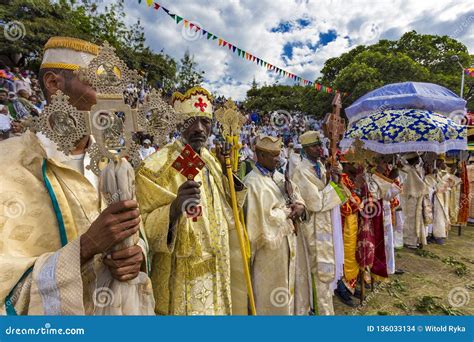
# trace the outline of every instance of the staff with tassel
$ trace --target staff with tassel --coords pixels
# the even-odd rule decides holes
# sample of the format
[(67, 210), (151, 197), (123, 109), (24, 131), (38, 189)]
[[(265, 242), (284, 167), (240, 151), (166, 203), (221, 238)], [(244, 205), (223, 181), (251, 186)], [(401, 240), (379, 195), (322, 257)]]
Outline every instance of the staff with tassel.
[(215, 112), (217, 120), (222, 124), (223, 134), (226, 139), (224, 146), (223, 153), (225, 158), (226, 172), (229, 183), (233, 215), (243, 264), (243, 268), (251, 314), (256, 316), (256, 310), (250, 273), (249, 261), (250, 257), (250, 249), (248, 241), (246, 237), (245, 230), (243, 212), (239, 208), (237, 202), (237, 198), (235, 190), (234, 175), (238, 168), (239, 144), (238, 133), (246, 119), (239, 113), (235, 104), (229, 99), (223, 107)]

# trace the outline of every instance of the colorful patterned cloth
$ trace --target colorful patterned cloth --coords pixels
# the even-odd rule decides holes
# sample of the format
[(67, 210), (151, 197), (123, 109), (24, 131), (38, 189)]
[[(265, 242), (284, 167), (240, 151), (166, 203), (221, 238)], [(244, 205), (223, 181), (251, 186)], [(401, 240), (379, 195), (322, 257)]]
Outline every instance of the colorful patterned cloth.
[(384, 154), (423, 151), (428, 152), (443, 153), (448, 150), (457, 149), (463, 150), (467, 149), (467, 132), (466, 127), (455, 123), (450, 119), (442, 115), (430, 111), (415, 109), (407, 109), (405, 110), (390, 110), (380, 111), (358, 121), (349, 128), (341, 142), (341, 149), (345, 150), (349, 148), (355, 138), (359, 138), (365, 142), (365, 147), (376, 152)]

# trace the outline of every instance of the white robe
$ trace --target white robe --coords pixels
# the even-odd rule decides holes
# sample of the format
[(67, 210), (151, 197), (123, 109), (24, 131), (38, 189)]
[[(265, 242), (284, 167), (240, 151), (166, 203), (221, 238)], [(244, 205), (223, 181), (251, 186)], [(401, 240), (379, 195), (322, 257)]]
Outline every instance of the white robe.
[(303, 231), (308, 245), (312, 275), (316, 292), (318, 312), (321, 315), (334, 315), (331, 285), (336, 276), (336, 264), (334, 246), (333, 229), (333, 225), (331, 217), (331, 211), (335, 208), (340, 206), (345, 200), (344, 195), (339, 190), (337, 185), (333, 183), (326, 184), (326, 170), (320, 162), (321, 180), (317, 175), (312, 163), (307, 159), (303, 159), (298, 168), (294, 170), (292, 181), (297, 185), (306, 204), (309, 215), (308, 219), (302, 226)]
[[(259, 315), (307, 315), (310, 311), (311, 292), (309, 267), (303, 234), (295, 235), (293, 222), (288, 217), (291, 210), (287, 207), (284, 192), (284, 176), (277, 171), (271, 176), (263, 175), (257, 167), (245, 177), (244, 182), (248, 190), (246, 205), (246, 225), (251, 246), (251, 274), (257, 313)], [(299, 195), (297, 187), (294, 188), (296, 202), (304, 203)]]
[(405, 165), (402, 170), (407, 175), (403, 185), (402, 201), (402, 210), (404, 215), (403, 230), (403, 240), (406, 245), (415, 246), (419, 243), (426, 244), (425, 226), (423, 216), (423, 197), (429, 195), (429, 185), (426, 183), (423, 170), (419, 167), (409, 165)]

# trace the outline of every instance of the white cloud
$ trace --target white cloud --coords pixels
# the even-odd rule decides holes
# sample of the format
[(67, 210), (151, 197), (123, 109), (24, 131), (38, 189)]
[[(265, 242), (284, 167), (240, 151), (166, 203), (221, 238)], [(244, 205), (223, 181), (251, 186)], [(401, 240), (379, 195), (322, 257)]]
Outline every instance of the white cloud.
[[(318, 77), (327, 58), (336, 57), (360, 44), (373, 44), (381, 38), (396, 39), (405, 32), (414, 29), (420, 33), (431, 34), (446, 34), (452, 36), (466, 44), (470, 52), (474, 54), (474, 2), (443, 1), (387, 0), (372, 1), (366, 0), (345, 1), (341, 0), (293, 0), (215, 0), (182, 0), (178, 2), (163, 0), (162, 4), (172, 12), (197, 23), (206, 29), (245, 50), (273, 64), (311, 80)], [(238, 100), (242, 100), (254, 77), (259, 84), (271, 84), (277, 79), (282, 83), (294, 83), (277, 76), (264, 68), (240, 58), (226, 48), (218, 47), (216, 41), (203, 39), (189, 41), (182, 36), (182, 21), (178, 26), (160, 8), (159, 12), (145, 6), (145, 1), (140, 5), (135, 1), (128, 1), (126, 5), (127, 20), (134, 23), (139, 17), (144, 26), (148, 44), (156, 51), (162, 50), (178, 61), (187, 49), (193, 54), (201, 69), (205, 71), (206, 85), (210, 90)], [(270, 32), (280, 23), (288, 21), (294, 23), (303, 17), (310, 21), (306, 27), (296, 27), (288, 32)], [(324, 46), (319, 46), (314, 52), (308, 45), (316, 45), (319, 40), (319, 34), (327, 32), (334, 29), (338, 34), (337, 39)], [(292, 58), (285, 61), (282, 56), (284, 44), (302, 42), (302, 45), (293, 47)]]

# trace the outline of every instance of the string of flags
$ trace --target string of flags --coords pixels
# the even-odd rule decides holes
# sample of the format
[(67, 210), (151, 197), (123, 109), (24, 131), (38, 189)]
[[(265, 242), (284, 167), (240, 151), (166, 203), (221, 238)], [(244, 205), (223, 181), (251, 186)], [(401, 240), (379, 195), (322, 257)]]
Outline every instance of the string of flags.
[[(225, 48), (240, 57), (248, 61), (253, 62), (260, 66), (265, 68), (269, 71), (272, 71), (280, 75), (291, 79), (304, 85), (313, 86), (316, 90), (327, 93), (337, 93), (341, 91), (303, 78), (295, 74), (289, 72), (262, 59), (240, 48), (234, 44), (214, 34), (177, 14), (170, 12), (170, 10), (157, 3), (152, 0), (145, 0), (148, 7), (152, 6), (156, 10), (162, 9), (176, 24), (180, 24), (182, 22), (185, 28), (195, 32), (195, 34), (200, 34), (208, 40), (217, 42), (218, 46)], [(143, 0), (138, 0), (139, 5)], [(341, 93), (345, 96), (349, 94), (346, 93)]]

